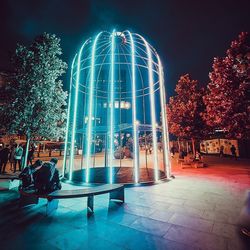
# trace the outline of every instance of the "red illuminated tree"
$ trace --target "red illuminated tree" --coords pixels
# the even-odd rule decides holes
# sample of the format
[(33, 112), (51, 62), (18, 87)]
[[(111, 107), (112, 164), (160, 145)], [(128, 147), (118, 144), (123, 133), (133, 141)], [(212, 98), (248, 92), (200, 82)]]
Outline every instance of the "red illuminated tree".
[(169, 132), (174, 135), (181, 139), (191, 139), (193, 147), (193, 152), (195, 152), (194, 144), (194, 140), (201, 137), (205, 131), (204, 130), (204, 123), (201, 118), (201, 114), (204, 110), (204, 106), (202, 98), (203, 90), (198, 88), (198, 80), (192, 80), (188, 74), (187, 74), (180, 77), (175, 90), (177, 95), (173, 97), (170, 97), (169, 104), (167, 105), (167, 109), (169, 128)]
[(245, 138), (250, 138), (250, 68), (249, 64), (250, 56), (249, 37), (246, 32), (240, 34), (237, 40), (233, 41), (230, 47), (227, 51), (225, 57), (221, 58), (214, 58), (213, 69), (209, 74), (210, 81), (207, 88), (207, 93), (204, 97), (204, 102), (206, 106), (206, 110), (203, 117), (207, 124), (211, 127), (223, 130), (225, 131), (228, 137)]

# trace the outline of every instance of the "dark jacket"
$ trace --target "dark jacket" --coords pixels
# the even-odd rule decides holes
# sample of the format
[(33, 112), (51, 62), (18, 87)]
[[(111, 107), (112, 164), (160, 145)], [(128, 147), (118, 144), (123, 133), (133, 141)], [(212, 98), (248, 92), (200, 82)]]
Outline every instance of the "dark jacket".
[(1, 158), (3, 162), (7, 162), (8, 160), (10, 151), (9, 148), (5, 148), (1, 150)]
[(61, 187), (59, 176), (59, 172), (55, 167), (53, 163), (49, 162), (46, 163), (44, 163), (41, 168), (34, 173), (34, 180), (35, 188), (37, 189), (38, 193), (49, 193), (62, 188)]
[(30, 151), (29, 149), (28, 155), (28, 159), (33, 159), (34, 157), (34, 151), (33, 147)]
[(34, 185), (34, 180), (33, 176), (36, 170), (33, 166), (27, 166), (27, 168), (26, 166), (20, 174), (19, 177), (21, 179), (22, 183), (22, 188), (26, 188), (32, 185), (33, 183)]

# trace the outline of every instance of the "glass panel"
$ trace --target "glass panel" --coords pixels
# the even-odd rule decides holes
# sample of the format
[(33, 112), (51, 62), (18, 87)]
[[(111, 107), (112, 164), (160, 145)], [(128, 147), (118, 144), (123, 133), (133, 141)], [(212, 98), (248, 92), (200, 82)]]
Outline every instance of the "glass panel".
[(93, 167), (104, 167), (105, 165), (105, 135), (103, 134), (96, 134), (94, 144), (94, 158)]

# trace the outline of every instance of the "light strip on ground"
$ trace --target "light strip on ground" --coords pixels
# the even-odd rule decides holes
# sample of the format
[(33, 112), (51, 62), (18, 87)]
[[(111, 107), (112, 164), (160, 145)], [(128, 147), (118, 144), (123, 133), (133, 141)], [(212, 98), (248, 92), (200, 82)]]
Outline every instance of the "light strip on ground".
[(138, 142), (137, 122), (137, 118), (136, 99), (136, 88), (135, 69), (135, 52), (134, 41), (131, 33), (128, 31), (131, 43), (131, 47), (132, 69), (132, 106), (133, 126), (133, 139), (134, 159), (134, 173), (135, 183), (138, 183), (139, 179), (139, 161)]
[(162, 119), (162, 133), (164, 152), (164, 156), (165, 170), (167, 178), (170, 178), (170, 174), (171, 164), (169, 157), (169, 149), (168, 130), (167, 120), (166, 107), (165, 89), (164, 86), (164, 78), (163, 69), (159, 55), (157, 53), (158, 66), (159, 74), (158, 72), (159, 77), (160, 89), (161, 109)]
[(71, 68), (70, 85), (69, 97), (68, 104), (67, 116), (66, 133), (65, 141), (64, 154), (63, 165), (62, 174), (64, 177), (66, 165), (67, 154), (68, 146), (68, 139), (70, 119), (71, 100), (72, 92), (71, 94), (72, 89), (73, 75), (73, 71), (75, 60), (77, 56), (77, 54), (76, 54), (72, 62)]
[(109, 181), (112, 185), (113, 181), (113, 162), (114, 144), (114, 78), (114, 66), (115, 62), (113, 61), (115, 60), (114, 56), (115, 44), (115, 30), (113, 30), (112, 35), (111, 54), (111, 73), (110, 92), (110, 131), (109, 154)]
[(69, 169), (70, 168), (69, 174), (70, 172), (69, 180), (72, 180), (72, 176), (74, 161), (74, 153), (75, 141), (76, 123), (77, 112), (78, 104), (78, 100), (79, 84), (80, 78), (81, 62), (81, 58), (83, 49), (88, 42), (90, 40), (86, 40), (81, 47), (78, 55), (77, 66), (76, 82), (75, 87), (74, 105), (73, 114), (73, 120), (71, 138), (71, 142), (70, 159)]
[(91, 66), (90, 86), (89, 89), (88, 113), (87, 118), (88, 116), (87, 134), (86, 147), (85, 147), (87, 151), (86, 154), (86, 178), (85, 180), (87, 184), (89, 181), (89, 171), (91, 160), (91, 155), (92, 135), (92, 131), (93, 125), (92, 127), (93, 119), (92, 121), (93, 113), (93, 101), (95, 73), (95, 60), (96, 46), (98, 39), (102, 32), (100, 32), (96, 37), (93, 43), (92, 49)]
[(158, 149), (157, 144), (156, 125), (156, 120), (155, 107), (154, 88), (153, 70), (152, 63), (152, 54), (148, 43), (142, 36), (138, 35), (143, 41), (146, 47), (148, 60), (148, 73), (149, 77), (150, 97), (150, 103), (151, 123), (152, 127), (153, 143), (153, 149), (154, 169), (154, 175), (155, 181), (158, 181), (159, 180), (158, 161)]

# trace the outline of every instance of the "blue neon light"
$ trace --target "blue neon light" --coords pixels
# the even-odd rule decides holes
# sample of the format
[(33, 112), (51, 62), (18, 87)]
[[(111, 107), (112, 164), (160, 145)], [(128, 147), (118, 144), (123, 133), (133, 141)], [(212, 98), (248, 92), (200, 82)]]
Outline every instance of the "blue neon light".
[(72, 180), (73, 167), (74, 163), (74, 154), (75, 140), (76, 124), (76, 120), (78, 105), (78, 98), (79, 86), (80, 76), (80, 72), (81, 66), (80, 68), (81, 62), (81, 58), (83, 50), (83, 49), (88, 42), (90, 40), (88, 40), (84, 42), (80, 50), (78, 55), (77, 66), (77, 71), (75, 89), (75, 96), (73, 114), (72, 135), (71, 133), (71, 151), (69, 169), (70, 167), (70, 173), (69, 180)]
[(163, 69), (159, 55), (157, 53), (158, 67), (158, 71), (160, 87), (160, 95), (161, 103), (162, 123), (162, 131), (163, 143), (164, 151), (163, 149), (164, 154), (164, 158), (165, 170), (167, 178), (170, 178), (171, 172), (171, 163), (169, 159), (169, 148), (168, 141), (169, 143), (168, 134), (167, 116), (166, 111), (166, 101), (164, 83), (164, 76)]
[(68, 147), (68, 139), (69, 129), (70, 111), (71, 107), (72, 91), (73, 74), (73, 71), (75, 60), (77, 56), (77, 54), (76, 54), (73, 59), (71, 67), (70, 85), (69, 97), (68, 104), (67, 116), (66, 133), (65, 143), (64, 154), (63, 165), (62, 174), (64, 177), (66, 166), (67, 153)]
[[(123, 131), (125, 127), (130, 134), (132, 129), (133, 149), (133, 161), (134, 183), (140, 182), (140, 164), (145, 161), (140, 157), (139, 142), (139, 121), (141, 114), (138, 108), (142, 106), (144, 114), (141, 128), (152, 128), (153, 155), (148, 157), (152, 163), (154, 170), (154, 177), (155, 181), (159, 180), (159, 162), (158, 156), (157, 129), (158, 131), (156, 106), (158, 101), (155, 96), (156, 92), (160, 91), (160, 106), (162, 117), (162, 135), (164, 166), (166, 175), (169, 178), (171, 174), (171, 166), (168, 155), (169, 149), (169, 142), (167, 122), (167, 116), (165, 106), (166, 101), (164, 85), (164, 77), (163, 70), (160, 58), (154, 49), (142, 36), (128, 31), (122, 32), (118, 32), (114, 29), (112, 33), (103, 31), (91, 40), (84, 42), (79, 51), (74, 58), (71, 66), (70, 89), (67, 117), (67, 126), (65, 144), (65, 152), (63, 160), (63, 175), (67, 175), (69, 168), (69, 180), (72, 180), (72, 175), (74, 170), (78, 169), (77, 164), (78, 160), (74, 159), (75, 145), (79, 133), (83, 133), (85, 138), (83, 153), (81, 160), (81, 166), (84, 158), (86, 168), (84, 182), (90, 183), (90, 170), (93, 164), (98, 167), (100, 163), (99, 159), (93, 157), (103, 157), (102, 149), (106, 150), (105, 155), (105, 166), (108, 166), (108, 183), (114, 183), (114, 168), (121, 160), (116, 160), (114, 155), (115, 145), (114, 138), (118, 128)], [(105, 145), (97, 155), (92, 155), (92, 151), (93, 135), (96, 133), (107, 134)], [(123, 109), (122, 105), (127, 102), (127, 98), (131, 98), (131, 111), (120, 110), (120, 114), (126, 116), (120, 120), (121, 124), (117, 124), (116, 118), (117, 108)], [(98, 110), (95, 115), (95, 108), (104, 107), (108, 111), (101, 114)], [(151, 120), (149, 124), (145, 118), (147, 112), (146, 107), (150, 113)], [(116, 92), (118, 88), (117, 82), (121, 83), (119, 98)], [(85, 104), (81, 103), (80, 94), (84, 96)], [(88, 117), (83, 128), (82, 126), (82, 119)], [(126, 81), (128, 73), (131, 77), (131, 81)], [(70, 148), (70, 157), (67, 159), (67, 152)], [(121, 85), (131, 83), (131, 87)], [(132, 125), (128, 120), (132, 118)]]
[(136, 95), (136, 88), (135, 69), (135, 50), (134, 41), (131, 33), (128, 30), (129, 38), (130, 36), (131, 47), (132, 71), (132, 103), (133, 129), (133, 139), (134, 159), (134, 167), (135, 183), (138, 183), (139, 179), (139, 159), (138, 140), (137, 120)]
[(87, 135), (87, 139), (86, 141), (87, 145), (86, 150), (87, 148), (86, 159), (86, 183), (90, 182), (89, 181), (89, 171), (91, 159), (91, 154), (92, 134), (92, 126), (93, 120), (92, 122), (93, 112), (93, 100), (94, 88), (95, 68), (95, 58), (96, 46), (98, 39), (102, 33), (101, 31), (96, 37), (93, 44), (92, 48), (91, 67), (91, 74), (89, 92), (89, 102), (88, 116)]
[(111, 73), (110, 92), (110, 131), (109, 154), (109, 178), (109, 182), (112, 183), (113, 183), (113, 162), (114, 144), (114, 83), (115, 85), (114, 81), (115, 77), (114, 74), (115, 60), (114, 56), (115, 48), (115, 30), (113, 30), (112, 35), (111, 55)]
[(148, 73), (149, 77), (150, 97), (150, 105), (151, 121), (153, 140), (153, 148), (154, 168), (154, 173), (155, 181), (158, 181), (159, 179), (159, 174), (158, 167), (159, 169), (158, 162), (158, 151), (157, 144), (156, 125), (156, 121), (155, 106), (154, 89), (153, 70), (152, 61), (152, 57), (151, 50), (148, 43), (142, 36), (138, 35), (143, 41), (146, 47), (148, 60)]

